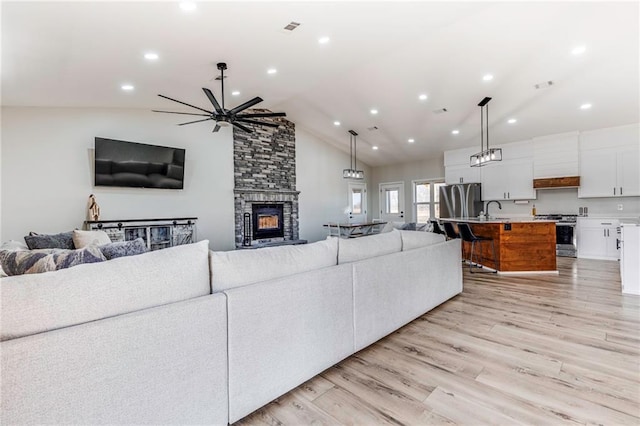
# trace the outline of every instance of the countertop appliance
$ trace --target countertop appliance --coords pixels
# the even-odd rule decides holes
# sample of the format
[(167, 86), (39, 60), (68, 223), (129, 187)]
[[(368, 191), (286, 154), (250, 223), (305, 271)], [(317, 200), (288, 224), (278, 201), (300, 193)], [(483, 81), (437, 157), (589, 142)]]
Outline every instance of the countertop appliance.
[(621, 230), (619, 243), (620, 247), (620, 261), (622, 293), (640, 295), (640, 225), (633, 223), (622, 223), (620, 227)]
[(440, 187), (439, 199), (440, 203), (440, 218), (458, 218), (477, 217), (483, 209), (483, 203), (481, 199), (481, 183), (466, 183), (464, 184), (458, 184), (448, 185)]
[(552, 220), (556, 221), (556, 255), (562, 257), (577, 257), (577, 244), (576, 233), (577, 215), (571, 214), (546, 214), (544, 215), (536, 215), (534, 219), (545, 220)]

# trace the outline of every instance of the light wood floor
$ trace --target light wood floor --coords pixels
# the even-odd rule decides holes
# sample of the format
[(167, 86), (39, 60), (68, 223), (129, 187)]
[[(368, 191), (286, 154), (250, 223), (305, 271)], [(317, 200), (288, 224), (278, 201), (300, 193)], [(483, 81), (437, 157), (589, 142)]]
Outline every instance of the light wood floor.
[(559, 258), (559, 275), (519, 276), (471, 275), (465, 270), (463, 293), (376, 343), (350, 357), (237, 423), (241, 425), (373, 424), (459, 424), (472, 425), (499, 424), (508, 425), (521, 424), (552, 425), (565, 423), (578, 424), (640, 424), (640, 297), (623, 295), (620, 291), (619, 266), (617, 262)]

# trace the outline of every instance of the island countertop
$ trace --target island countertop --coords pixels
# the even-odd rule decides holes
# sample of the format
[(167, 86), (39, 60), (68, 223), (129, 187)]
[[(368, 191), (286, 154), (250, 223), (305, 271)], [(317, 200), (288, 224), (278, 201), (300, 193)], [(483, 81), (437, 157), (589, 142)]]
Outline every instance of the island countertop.
[(455, 218), (440, 218), (439, 220), (442, 222), (453, 222), (455, 223), (462, 222), (474, 224), (490, 224), (513, 223), (554, 223), (558, 222), (555, 220), (539, 219), (535, 219), (531, 217), (498, 218), (487, 218), (489, 219), (474, 217), (459, 217)]

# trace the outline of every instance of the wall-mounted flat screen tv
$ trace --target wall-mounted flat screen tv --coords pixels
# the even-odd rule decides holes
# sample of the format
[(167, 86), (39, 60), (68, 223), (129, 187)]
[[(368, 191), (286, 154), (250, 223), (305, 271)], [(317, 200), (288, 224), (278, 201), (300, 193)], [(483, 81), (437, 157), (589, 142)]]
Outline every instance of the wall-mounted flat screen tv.
[(175, 189), (183, 189), (184, 175), (185, 149), (144, 144), (96, 137), (95, 142), (95, 186), (133, 187)]

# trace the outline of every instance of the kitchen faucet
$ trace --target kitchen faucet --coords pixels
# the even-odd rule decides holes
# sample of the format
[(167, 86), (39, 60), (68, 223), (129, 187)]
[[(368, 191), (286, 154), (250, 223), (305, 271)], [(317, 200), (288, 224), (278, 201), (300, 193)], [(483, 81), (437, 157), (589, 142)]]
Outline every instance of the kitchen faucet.
[(485, 205), (485, 213), (488, 219), (490, 217), (488, 209), (489, 204), (493, 203), (497, 203), (499, 209), (502, 209), (501, 203), (499, 201), (495, 200), (489, 200)]

